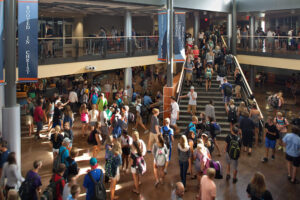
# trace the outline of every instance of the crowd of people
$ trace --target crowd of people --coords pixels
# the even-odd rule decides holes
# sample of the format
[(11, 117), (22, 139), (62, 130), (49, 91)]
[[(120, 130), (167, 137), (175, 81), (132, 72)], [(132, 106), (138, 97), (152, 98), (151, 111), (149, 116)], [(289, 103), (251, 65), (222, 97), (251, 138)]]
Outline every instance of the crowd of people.
[[(163, 94), (159, 91), (155, 94), (146, 86), (152, 82), (164, 82), (165, 78), (156, 70), (149, 74), (144, 68), (133, 72), (136, 77), (142, 77), (141, 85), (143, 93), (138, 93), (134, 80), (132, 85), (117, 86), (117, 81), (111, 83), (107, 81), (103, 84), (91, 82), (84, 80), (67, 90), (58, 79), (57, 84), (59, 93), (50, 98), (45, 98), (46, 93), (43, 87), (37, 87), (37, 95), (29, 97), (25, 106), (26, 122), (29, 131), (29, 135), (34, 134), (37, 141), (42, 136), (50, 141), (53, 154), (53, 169), (50, 184), (41, 192), (42, 181), (38, 171), (44, 166), (41, 160), (34, 161), (33, 168), (23, 177), (16, 161), (16, 154), (7, 150), (7, 143), (3, 140), (1, 144), (1, 177), (0, 182), (3, 189), (2, 195), (10, 199), (18, 195), (23, 199), (48, 199), (52, 196), (59, 200), (69, 200), (78, 199), (80, 192), (80, 183), (86, 189), (86, 199), (122, 199), (116, 195), (116, 186), (124, 172), (131, 173), (134, 184), (132, 193), (138, 195), (142, 192), (140, 186), (143, 180), (143, 175), (148, 171), (153, 171), (153, 184), (156, 189), (165, 183), (165, 178), (168, 174), (168, 167), (172, 159), (172, 152), (178, 153), (178, 165), (180, 181), (176, 183), (171, 193), (171, 200), (182, 200), (187, 189), (187, 176), (197, 180), (199, 193), (194, 197), (198, 200), (216, 200), (217, 190), (215, 179), (223, 179), (221, 164), (217, 159), (224, 152), (226, 159), (226, 181), (230, 181), (232, 172), (232, 183), (236, 184), (238, 180), (238, 163), (243, 150), (251, 157), (253, 142), (258, 146), (259, 138), (259, 128), (262, 117), (255, 103), (249, 105), (242, 101), (237, 107), (233, 98), (241, 100), (241, 72), (233, 66), (233, 57), (222, 44), (220, 38), (213, 32), (203, 33), (203, 37), (199, 39), (200, 48), (187, 38), (187, 55), (185, 67), (186, 73), (186, 84), (190, 86), (190, 93), (179, 98), (189, 98), (188, 111), (191, 115), (192, 120), (182, 135), (176, 125), (180, 113), (176, 97), (171, 97), (170, 118), (160, 119)], [(275, 159), (275, 146), (278, 138), (280, 150), (285, 150), (288, 169), (288, 180), (297, 185), (296, 172), (300, 162), (300, 119), (292, 121), (293, 127), (292, 132), (288, 133), (289, 122), (280, 112), (276, 112), (276, 118), (269, 118), (265, 126), (265, 141), (266, 151), (262, 161), (268, 162), (269, 149), (272, 149), (271, 159)], [(221, 127), (216, 121), (214, 105), (212, 99), (206, 106), (204, 112), (197, 118), (197, 94), (194, 90), (193, 84), (202, 84), (202, 79), (206, 80), (205, 87), (207, 92), (209, 89), (214, 71), (218, 74), (217, 78), (220, 83), (220, 88), (224, 97), (224, 104), (230, 124), (230, 134), (226, 135), (224, 151), (221, 151), (216, 136)], [(80, 170), (76, 161), (79, 151), (77, 147), (73, 145), (74, 137), (73, 129), (75, 122), (80, 123), (80, 132), (78, 137), (86, 141), (93, 149), (89, 160), (90, 168), (85, 174), (83, 184), (76, 181)], [(264, 176), (261, 172), (256, 172), (245, 190), (251, 199), (273, 199), (270, 191), (267, 190)], [(283, 103), (282, 94), (278, 93), (273, 99), (275, 107), (278, 111)], [(100, 168), (99, 155), (101, 151), (105, 152), (105, 162), (104, 167)], [(139, 125), (148, 137), (147, 146), (140, 136)], [(153, 169), (147, 168), (145, 156), (151, 156), (153, 164)], [(233, 74), (235, 82), (235, 88), (227, 80), (227, 76)], [(218, 152), (217, 157), (212, 154), (215, 146)], [(174, 138), (175, 134), (180, 136), (178, 143)], [(48, 125), (48, 130), (44, 132), (45, 124)], [(105, 189), (110, 191), (109, 197)], [(37, 128), (34, 133), (34, 123)]]

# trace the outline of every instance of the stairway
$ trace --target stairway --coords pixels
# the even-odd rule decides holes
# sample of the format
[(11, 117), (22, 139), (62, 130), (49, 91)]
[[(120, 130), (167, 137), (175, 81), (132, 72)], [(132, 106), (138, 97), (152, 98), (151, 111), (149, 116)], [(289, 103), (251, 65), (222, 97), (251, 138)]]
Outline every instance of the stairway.
[[(196, 115), (199, 119), (200, 112), (205, 112), (205, 105), (208, 104), (211, 98), (214, 102), (215, 112), (217, 124), (218, 122), (221, 127), (222, 131), (217, 137), (219, 139), (224, 139), (230, 131), (230, 124), (227, 119), (227, 116), (223, 100), (223, 96), (219, 87), (219, 81), (215, 81), (217, 76), (215, 73), (212, 77), (211, 85), (211, 89), (209, 89), (207, 93), (205, 90), (205, 82), (203, 82), (202, 86), (198, 86), (198, 84), (194, 84), (195, 92), (197, 92), (197, 107), (196, 111), (197, 111)], [(188, 125), (191, 121), (191, 115), (187, 111), (188, 104), (189, 98), (181, 99), (179, 104), (180, 112), (180, 116), (177, 124), (183, 134)], [(190, 91), (190, 87), (189, 87), (184, 84), (182, 87), (181, 95), (186, 95)], [(234, 86), (234, 80), (233, 76), (227, 76), (228, 82)]]

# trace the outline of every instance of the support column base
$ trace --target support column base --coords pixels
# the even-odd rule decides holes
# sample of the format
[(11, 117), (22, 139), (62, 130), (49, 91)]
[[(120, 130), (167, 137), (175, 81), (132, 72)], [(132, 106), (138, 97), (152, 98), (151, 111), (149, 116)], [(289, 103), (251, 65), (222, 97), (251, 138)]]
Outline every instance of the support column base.
[(17, 105), (13, 107), (3, 107), (2, 110), (2, 120), (3, 128), (2, 126), (3, 131), (2, 135), (4, 140), (8, 141), (8, 148), (11, 152), (15, 152), (16, 154), (16, 159), (17, 163), (21, 170), (21, 133), (20, 112), (20, 105)]

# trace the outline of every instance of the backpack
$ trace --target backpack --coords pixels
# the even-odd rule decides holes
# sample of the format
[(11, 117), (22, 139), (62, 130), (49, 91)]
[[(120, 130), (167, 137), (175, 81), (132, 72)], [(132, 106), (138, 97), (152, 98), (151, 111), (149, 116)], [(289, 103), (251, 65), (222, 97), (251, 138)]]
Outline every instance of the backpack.
[(232, 96), (232, 88), (227, 84), (225, 84), (224, 87), (224, 95), (228, 97)]
[(94, 178), (92, 176), (90, 172), (88, 172), (88, 175), (94, 184), (94, 193), (91, 199), (92, 200), (106, 200), (106, 190), (104, 185), (101, 180), (102, 180), (103, 172), (101, 171), (100, 179), (99, 182), (96, 182)]
[(162, 132), (163, 138), (168, 149), (170, 149), (170, 135), (169, 137), (170, 133), (171, 130), (170, 129), (166, 130), (165, 130), (164, 126), (162, 129), (163, 133)]
[(223, 65), (220, 65), (218, 68), (218, 75), (221, 77), (225, 77), (227, 72), (226, 69), (227, 68)]
[(133, 113), (129, 112), (128, 113), (128, 122), (130, 123), (134, 123), (135, 121), (135, 117)]
[(210, 168), (216, 169), (214, 170), (216, 171), (215, 178), (217, 179), (221, 179), (223, 178), (221, 164), (219, 161), (215, 161), (211, 160), (209, 162)]
[(165, 166), (165, 165), (167, 161), (167, 149), (165, 147), (161, 148), (156, 147), (158, 148), (155, 156), (156, 165), (159, 167), (161, 167)]
[(216, 136), (217, 135), (221, 133), (221, 128), (219, 124), (217, 123), (212, 123), (212, 124), (214, 128)]
[(112, 134), (115, 138), (119, 138), (121, 136), (122, 132), (122, 127), (120, 125), (116, 125), (113, 129)]
[(184, 133), (185, 136), (188, 137), (190, 130), (193, 126), (195, 126), (193, 123), (192, 125), (188, 125)]
[(140, 115), (143, 117), (147, 115), (148, 113), (148, 108), (144, 105), (140, 105), (140, 111), (141, 111)]
[(18, 192), (21, 199), (24, 200), (30, 200), (32, 199), (33, 183), (36, 177), (36, 176), (30, 179), (25, 179), (25, 181), (23, 181), (20, 187)]
[(98, 98), (97, 94), (93, 94), (92, 97), (92, 101), (91, 99), (92, 104), (97, 104)]
[(276, 94), (274, 95), (273, 95), (269, 98), (269, 102), (272, 107), (277, 108), (279, 103), (279, 99)]
[(60, 164), (62, 163), (61, 160), (62, 160), (62, 156), (66, 150), (65, 148), (61, 153), (59, 153), (57, 157), (54, 159), (53, 166), (53, 172), (57, 172), (58, 169)]
[[(57, 198), (56, 195), (56, 188), (57, 184), (60, 184), (63, 179), (64, 178), (62, 178), (55, 182), (51, 180), (53, 179), (50, 180), (50, 184), (47, 186), (42, 195), (40, 199), (41, 200), (55, 200)], [(63, 188), (61, 188), (61, 191), (63, 191)]]
[(241, 80), (242, 76), (241, 73), (238, 73), (236, 76), (235, 80), (235, 84), (240, 85), (241, 84)]
[(112, 165), (114, 165), (113, 160), (113, 155), (112, 155), (108, 157), (105, 164), (105, 173), (107, 177), (114, 177), (115, 174), (113, 174), (113, 170), (114, 166)]
[(228, 153), (230, 158), (234, 160), (237, 160), (239, 158), (240, 154), (240, 148), (238, 135), (237, 137), (234, 137), (230, 136), (230, 140), (229, 149)]
[(137, 173), (143, 175), (146, 171), (146, 163), (143, 157), (141, 156), (142, 157), (137, 157), (136, 160), (136, 169)]
[(232, 108), (230, 107), (232, 106), (229, 106), (228, 117), (228, 121), (233, 122), (235, 122), (237, 120), (236, 107)]
[(227, 55), (225, 56), (226, 64), (232, 64), (232, 56), (231, 55)]

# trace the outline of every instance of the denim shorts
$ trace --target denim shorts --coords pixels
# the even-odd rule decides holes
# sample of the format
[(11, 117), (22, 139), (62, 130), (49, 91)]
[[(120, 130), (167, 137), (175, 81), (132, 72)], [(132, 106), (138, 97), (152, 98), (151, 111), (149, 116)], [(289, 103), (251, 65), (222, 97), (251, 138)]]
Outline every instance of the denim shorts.
[(266, 137), (265, 140), (265, 144), (266, 148), (268, 148), (275, 149), (276, 144), (276, 140), (271, 140)]

